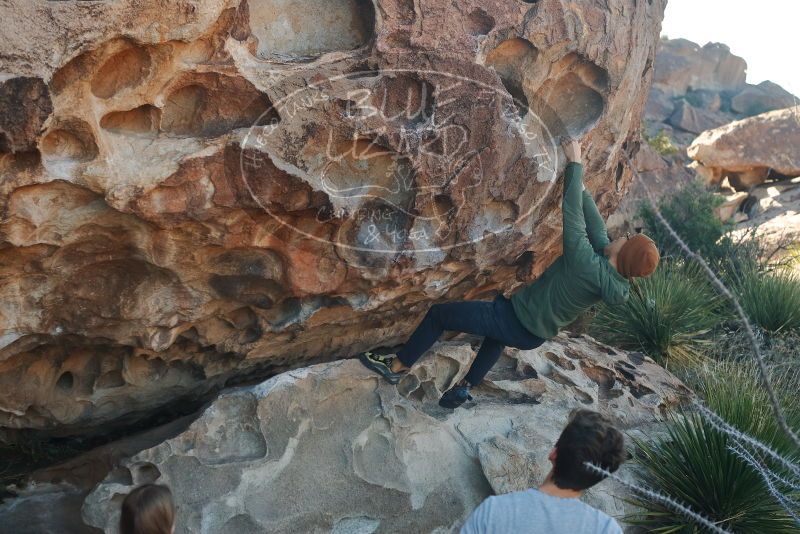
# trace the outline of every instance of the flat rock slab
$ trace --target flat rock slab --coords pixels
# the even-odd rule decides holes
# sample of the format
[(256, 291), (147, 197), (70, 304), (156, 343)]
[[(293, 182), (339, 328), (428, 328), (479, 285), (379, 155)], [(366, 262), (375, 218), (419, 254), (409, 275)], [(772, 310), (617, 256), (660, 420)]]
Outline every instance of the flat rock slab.
[[(508, 350), (482, 386), (474, 390), (475, 402), (452, 411), (438, 408), (437, 397), (465, 374), (473, 353), (470, 345), (456, 342), (439, 344), (395, 388), (353, 360), (322, 364), (281, 374), (261, 384), (224, 393), (182, 434), (128, 458), (88, 495), (83, 506), (83, 521), (109, 533), (115, 533), (121, 498), (136, 485), (152, 481), (170, 485), (178, 502), (178, 533), (345, 532), (450, 532), (458, 529), (468, 515), (487, 495), (529, 488), (541, 482), (549, 469), (547, 456), (573, 408), (590, 408), (606, 413), (628, 432), (651, 433), (666, 411), (686, 399), (690, 392), (674, 377), (644, 356), (616, 351), (589, 338), (570, 339), (561, 336), (532, 351)], [(624, 492), (610, 480), (587, 492), (587, 501), (618, 517), (625, 513)]]

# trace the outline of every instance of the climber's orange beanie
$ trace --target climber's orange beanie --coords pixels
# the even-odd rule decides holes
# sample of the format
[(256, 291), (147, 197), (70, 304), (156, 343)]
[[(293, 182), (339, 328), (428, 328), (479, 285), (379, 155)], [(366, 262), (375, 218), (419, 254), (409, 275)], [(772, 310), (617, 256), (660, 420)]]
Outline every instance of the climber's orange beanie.
[(618, 272), (626, 278), (637, 277), (647, 277), (655, 271), (660, 259), (659, 253), (656, 245), (651, 239), (643, 234), (636, 234), (628, 239), (619, 251), (616, 262)]

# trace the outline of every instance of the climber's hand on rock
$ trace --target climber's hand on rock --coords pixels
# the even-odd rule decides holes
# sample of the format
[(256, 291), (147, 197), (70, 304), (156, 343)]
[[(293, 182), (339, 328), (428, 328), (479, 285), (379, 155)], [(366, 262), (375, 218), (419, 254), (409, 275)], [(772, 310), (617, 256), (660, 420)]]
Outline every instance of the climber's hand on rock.
[(567, 162), (576, 162), (580, 163), (581, 159), (581, 147), (579, 141), (567, 136), (561, 138), (560, 143), (565, 155)]

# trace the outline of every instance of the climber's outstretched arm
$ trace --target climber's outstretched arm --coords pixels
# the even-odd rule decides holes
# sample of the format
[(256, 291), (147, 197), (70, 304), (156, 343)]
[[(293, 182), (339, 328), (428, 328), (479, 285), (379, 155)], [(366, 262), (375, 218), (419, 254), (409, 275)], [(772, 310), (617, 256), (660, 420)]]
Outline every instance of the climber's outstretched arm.
[(575, 140), (562, 140), (562, 146), (568, 162), (565, 170), (564, 179), (564, 188), (562, 205), (563, 237), (563, 256), (567, 262), (580, 262), (586, 260), (594, 251), (588, 237), (586, 222), (584, 218), (584, 200), (582, 179), (583, 167), (580, 161), (580, 146)]
[(583, 215), (589, 240), (595, 252), (602, 255), (604, 250), (609, 243), (608, 235), (606, 227), (602, 217), (590, 193), (584, 187), (583, 194)]

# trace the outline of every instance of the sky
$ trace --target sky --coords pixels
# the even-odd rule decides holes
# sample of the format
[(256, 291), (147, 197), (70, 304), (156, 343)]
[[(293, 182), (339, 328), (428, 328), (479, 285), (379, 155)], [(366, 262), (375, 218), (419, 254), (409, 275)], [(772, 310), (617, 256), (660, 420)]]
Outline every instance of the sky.
[(708, 42), (720, 42), (729, 46), (732, 53), (741, 57), (747, 62), (747, 83), (756, 84), (764, 80), (771, 80), (796, 95), (800, 97), (800, 0), (759, 0), (755, 2), (740, 0), (668, 0), (661, 34), (673, 38), (686, 38), (702, 46)]

